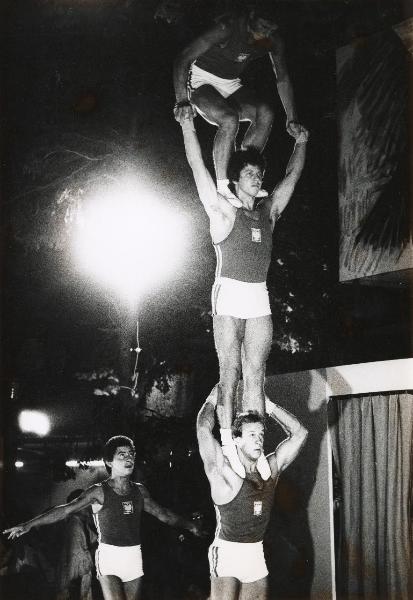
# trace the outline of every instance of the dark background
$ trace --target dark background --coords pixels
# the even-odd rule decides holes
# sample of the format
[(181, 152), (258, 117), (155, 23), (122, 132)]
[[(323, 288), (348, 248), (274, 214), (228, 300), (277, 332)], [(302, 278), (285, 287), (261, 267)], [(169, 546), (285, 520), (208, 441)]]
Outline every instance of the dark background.
[[(172, 62), (177, 53), (222, 10), (222, 3), (134, 1), (17, 0), (2, 4), (2, 262), (2, 374), (6, 480), (9, 484), (4, 511), (6, 522), (18, 516), (21, 499), (15, 498), (14, 460), (31, 445), (42, 447), (33, 471), (54, 467), (56, 480), (72, 476), (62, 465), (74, 441), (81, 443), (85, 457), (96, 455), (105, 436), (139, 427), (141, 456), (151, 460), (154, 435), (160, 447), (194, 449), (193, 416), (219, 375), (213, 343), (209, 296), (215, 266), (206, 217), (198, 200), (184, 154), (180, 130), (173, 118)], [(338, 225), (335, 51), (341, 45), (354, 43), (407, 17), (406, 7), (397, 1), (277, 2), (300, 119), (311, 131), (306, 167), (292, 201), (276, 227), (269, 286), (274, 319), (274, 341), (266, 372), (272, 374), (351, 363), (410, 357), (411, 293), (408, 284), (380, 287), (338, 283)], [(139, 308), (141, 397), (130, 407), (124, 393), (101, 398), (92, 395), (97, 381), (87, 375), (80, 381), (76, 373), (91, 374), (109, 370), (125, 384), (133, 359), (124, 349), (133, 328), (123, 326), (128, 319), (119, 299), (78, 272), (68, 251), (74, 207), (97, 183), (122, 171), (137, 173), (173, 205), (189, 216), (192, 228), (188, 261), (175, 277), (146, 294)], [(291, 148), (269, 61), (258, 61), (245, 76), (274, 106), (277, 115), (265, 153), (268, 161), (265, 185), (268, 189), (282, 176)], [(167, 374), (186, 374), (192, 381), (192, 407), (186, 419), (159, 419), (149, 423), (140, 419), (146, 392), (154, 385), (168, 387)], [(54, 414), (58, 425), (49, 438), (40, 442), (17, 434), (16, 415), (21, 408), (40, 406)], [(196, 124), (207, 165), (212, 168), (211, 154), (214, 129), (197, 117)], [(194, 502), (184, 510), (198, 510), (207, 491), (202, 480), (199, 490), (187, 494)], [(168, 505), (169, 494), (160, 488), (159, 499)], [(178, 478), (183, 490), (194, 477)], [(190, 467), (190, 475), (202, 470), (199, 463)]]

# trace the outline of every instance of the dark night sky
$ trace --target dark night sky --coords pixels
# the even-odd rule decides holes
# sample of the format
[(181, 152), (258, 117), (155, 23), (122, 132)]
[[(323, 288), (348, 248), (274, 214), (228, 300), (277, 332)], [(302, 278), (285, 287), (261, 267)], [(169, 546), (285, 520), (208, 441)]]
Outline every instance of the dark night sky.
[[(3, 145), (3, 367), (6, 382), (17, 381), (30, 397), (51, 385), (68, 386), (75, 371), (117, 365), (116, 325), (119, 321), (118, 301), (108, 300), (108, 292), (76, 271), (68, 251), (68, 232), (63, 219), (65, 206), (55, 204), (64, 190), (90, 189), (94, 182), (122, 168), (143, 176), (163, 199), (188, 215), (190, 226), (190, 248), (185, 264), (176, 277), (145, 296), (140, 312), (144, 353), (167, 359), (172, 368), (195, 370), (201, 382), (217, 376), (209, 316), (209, 293), (214, 271), (214, 258), (207, 231), (207, 220), (195, 194), (178, 127), (173, 119), (172, 57), (207, 22), (213, 3), (193, 2), (171, 23), (153, 17), (159, 4), (153, 0), (121, 2), (42, 1), (5, 3), (3, 86), (4, 90)], [(337, 284), (337, 148), (335, 110), (335, 48), (354, 39), (397, 20), (401, 13), (392, 2), (377, 16), (381, 3), (337, 2), (327, 10), (326, 2), (290, 2), (283, 18), (288, 58), (301, 119), (312, 132), (306, 168), (293, 200), (277, 227), (273, 264), (269, 279), (277, 333), (268, 368), (270, 372), (401, 357), (410, 352), (406, 331), (408, 292)], [(279, 178), (291, 148), (269, 63), (262, 60), (246, 77), (275, 105), (276, 120), (267, 149), (267, 188)], [(213, 128), (196, 119), (205, 159), (210, 163)], [(282, 344), (290, 335), (299, 342), (299, 351), (293, 353)], [(91, 162), (67, 153), (67, 149), (100, 159)], [(284, 320), (287, 299), (294, 303), (290, 321)]]

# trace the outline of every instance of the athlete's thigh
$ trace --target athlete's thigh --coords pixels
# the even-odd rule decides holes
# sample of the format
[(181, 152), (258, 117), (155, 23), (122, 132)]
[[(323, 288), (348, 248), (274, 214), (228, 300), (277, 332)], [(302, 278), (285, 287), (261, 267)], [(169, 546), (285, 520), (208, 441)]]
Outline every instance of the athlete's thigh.
[(124, 590), (123, 584), (122, 580), (118, 577), (113, 575), (104, 575), (99, 578), (99, 582), (101, 586), (104, 598), (104, 600), (127, 600)]
[(245, 326), (246, 320), (224, 315), (214, 315), (213, 320), (213, 325), (214, 339), (219, 361), (237, 360), (241, 361), (241, 348), (245, 334)]
[(211, 577), (211, 587), (210, 600), (238, 600), (238, 596), (240, 587), (240, 583), (237, 578), (229, 577)]
[(255, 120), (257, 107), (259, 103), (259, 99), (256, 93), (250, 88), (243, 86), (227, 98), (229, 105), (238, 111), (240, 121), (244, 121)]
[(129, 581), (123, 583), (125, 594), (126, 600), (140, 600), (142, 596), (142, 587), (143, 577), (139, 577), (139, 578)]
[(257, 581), (249, 583), (242, 583), (240, 592), (239, 596), (239, 600), (266, 600), (268, 596), (268, 577), (265, 577)]
[(203, 85), (191, 92), (191, 101), (197, 108), (205, 119), (212, 124), (218, 126), (226, 117), (235, 115), (238, 117), (237, 109), (229, 104), (227, 100), (211, 85)]
[(273, 329), (272, 319), (271, 314), (261, 317), (246, 319), (244, 339), (243, 343), (244, 349), (244, 358), (247, 365), (260, 367), (263, 363), (264, 364), (268, 357), (271, 348)]

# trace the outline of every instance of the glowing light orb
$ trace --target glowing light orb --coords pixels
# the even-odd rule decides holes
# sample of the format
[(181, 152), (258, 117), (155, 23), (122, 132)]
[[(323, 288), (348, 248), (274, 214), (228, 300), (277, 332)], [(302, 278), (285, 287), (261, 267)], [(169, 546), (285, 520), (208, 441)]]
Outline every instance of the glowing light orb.
[(44, 436), (48, 434), (50, 430), (50, 419), (46, 414), (39, 411), (31, 410), (24, 410), (19, 414), (18, 421), (21, 431), (34, 433), (40, 436)]
[(147, 290), (166, 278), (173, 276), (182, 258), (186, 246), (185, 220), (179, 212), (168, 207), (157, 199), (150, 190), (136, 180), (130, 180), (97, 190), (95, 194), (84, 202), (84, 206), (74, 238), (74, 251), (76, 260), (82, 269), (92, 274), (100, 281), (114, 289), (132, 304)]

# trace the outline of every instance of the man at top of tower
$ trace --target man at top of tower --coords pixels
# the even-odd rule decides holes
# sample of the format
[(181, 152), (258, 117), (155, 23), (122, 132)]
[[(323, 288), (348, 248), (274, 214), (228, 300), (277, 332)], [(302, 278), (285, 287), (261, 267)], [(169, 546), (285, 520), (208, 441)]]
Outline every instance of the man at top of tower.
[[(240, 120), (250, 123), (240, 147), (254, 146), (261, 152), (264, 148), (271, 131), (274, 110), (252, 90), (243, 85), (241, 78), (245, 69), (250, 62), (265, 56), (269, 56), (276, 79), (278, 93), (286, 114), (286, 129), (293, 137), (297, 132), (297, 116), (293, 91), (286, 63), (284, 45), (271, 3), (267, 7), (260, 2), (255, 9), (247, 9), (222, 16), (216, 20), (215, 25), (191, 42), (177, 57), (174, 64), (174, 84), (176, 99), (174, 115), (177, 121), (181, 123), (196, 112), (209, 122), (217, 127), (213, 152), (218, 191), (225, 196), (233, 196), (228, 188), (227, 169), (229, 158), (233, 150)], [(259, 195), (264, 196), (265, 192), (261, 190)]]

